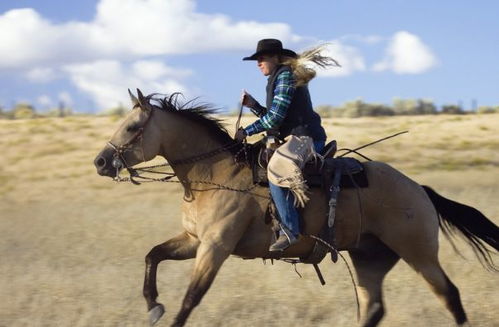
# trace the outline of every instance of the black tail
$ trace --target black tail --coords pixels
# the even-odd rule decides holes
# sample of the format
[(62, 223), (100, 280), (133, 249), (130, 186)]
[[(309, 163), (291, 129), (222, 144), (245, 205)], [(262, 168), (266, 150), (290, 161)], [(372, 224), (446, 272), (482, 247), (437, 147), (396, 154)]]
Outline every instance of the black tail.
[(489, 245), (497, 251), (499, 251), (499, 227), (487, 218), (478, 210), (474, 208), (448, 199), (438, 194), (428, 186), (422, 186), (431, 200), (439, 214), (439, 225), (446, 236), (452, 243), (451, 235), (455, 234), (456, 230), (460, 231), (469, 245), (471, 245), (476, 255), (484, 267), (492, 270), (499, 271), (499, 269), (494, 263), (492, 259), (492, 255), (497, 253), (488, 248), (485, 243)]

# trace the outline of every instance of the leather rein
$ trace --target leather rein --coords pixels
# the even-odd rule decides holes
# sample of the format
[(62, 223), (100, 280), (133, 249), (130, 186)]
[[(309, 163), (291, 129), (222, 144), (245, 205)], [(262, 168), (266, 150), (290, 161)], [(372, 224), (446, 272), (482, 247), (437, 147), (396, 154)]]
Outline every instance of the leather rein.
[[(248, 161), (247, 148), (247, 143), (229, 143), (213, 150), (181, 159), (157, 165), (135, 168), (129, 166), (123, 154), (140, 139), (143, 162), (146, 162), (143, 147), (143, 137), (144, 129), (151, 119), (154, 108), (150, 113), (141, 127), (122, 145), (116, 145), (110, 141), (106, 142), (114, 151), (112, 165), (116, 170), (116, 175), (113, 179), (118, 182), (124, 182), (129, 181), (135, 185), (139, 185), (143, 182), (155, 182), (153, 181), (183, 183), (188, 181), (169, 181), (177, 175), (173, 172), (161, 172), (151, 170), (155, 168), (194, 163), (214, 156), (236, 147), (242, 146), (240, 150), (236, 153), (235, 158), (238, 158), (240, 153), (244, 152), (246, 161)], [(257, 186), (255, 184), (246, 189), (237, 189), (216, 183), (205, 181), (190, 181), (195, 183), (213, 185), (223, 189), (242, 192), (248, 192)], [(156, 178), (141, 176), (139, 172), (145, 172), (155, 174), (167, 175), (161, 178)], [(130, 175), (129, 177), (121, 177), (119, 174), (122, 169), (126, 169)], [(141, 183), (135, 179), (142, 179)]]

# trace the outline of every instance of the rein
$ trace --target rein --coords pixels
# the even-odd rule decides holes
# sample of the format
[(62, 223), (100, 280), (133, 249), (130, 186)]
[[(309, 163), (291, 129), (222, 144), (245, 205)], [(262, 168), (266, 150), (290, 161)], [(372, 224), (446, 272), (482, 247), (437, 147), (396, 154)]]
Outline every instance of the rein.
[[(182, 180), (170, 180), (178, 176), (173, 172), (163, 172), (155, 171), (152, 169), (163, 167), (170, 167), (173, 165), (180, 165), (194, 163), (210, 158), (233, 148), (243, 146), (235, 155), (235, 161), (239, 157), (240, 153), (244, 152), (246, 162), (248, 162), (247, 143), (229, 143), (210, 151), (195, 155), (182, 159), (176, 160), (162, 164), (136, 168), (129, 166), (123, 154), (139, 139), (141, 142), (141, 149), (144, 163), (146, 161), (143, 148), (143, 132), (152, 115), (152, 109), (144, 123), (130, 138), (128, 141), (121, 145), (116, 145), (110, 141), (106, 143), (114, 150), (112, 166), (116, 169), (116, 175), (113, 179), (117, 182), (130, 182), (136, 185), (139, 185), (144, 182), (165, 182), (186, 184), (191, 183), (201, 184), (215, 186), (219, 189), (223, 189), (233, 191), (246, 193), (249, 192), (258, 186), (256, 183), (244, 189), (238, 189), (221, 184), (208, 181)], [(167, 175), (163, 177), (157, 178), (139, 175), (144, 172), (152, 174)], [(130, 173), (130, 177), (120, 177), (120, 170), (125, 169)], [(140, 183), (137, 179), (141, 179)]]
[[(136, 168), (129, 167), (123, 157), (121, 147), (117, 147), (110, 142), (107, 143), (116, 151), (114, 156), (119, 156), (125, 165), (124, 167), (115, 167), (117, 170), (114, 180), (118, 182), (127, 182), (129, 181), (136, 185), (139, 185), (144, 182), (162, 182), (179, 183), (183, 184), (188, 183), (192, 183), (216, 186), (219, 189), (223, 189), (233, 191), (246, 193), (249, 192), (258, 186), (258, 183), (253, 184), (247, 188), (243, 189), (238, 189), (221, 184), (208, 181), (196, 180), (171, 180), (172, 178), (178, 176), (173, 172), (163, 172), (155, 171), (152, 169), (163, 167), (170, 167), (173, 165), (180, 165), (198, 162), (199, 161), (210, 158), (225, 151), (241, 145), (237, 143), (231, 143), (201, 154), (182, 159), (176, 160), (168, 163)], [(161, 178), (155, 178), (140, 175), (141, 172), (166, 175)], [(125, 168), (130, 173), (130, 177), (122, 177), (118, 175), (121, 168)], [(244, 152), (246, 161), (247, 161), (247, 157), (246, 144), (243, 144), (241, 150), (236, 153), (235, 158), (237, 158), (242, 151)], [(140, 182), (135, 179), (141, 179), (141, 182)]]
[(240, 127), (241, 118), (242, 118), (243, 109), (243, 105), (242, 100), (240, 106), (238, 116), (235, 127), (235, 130), (238, 131)]

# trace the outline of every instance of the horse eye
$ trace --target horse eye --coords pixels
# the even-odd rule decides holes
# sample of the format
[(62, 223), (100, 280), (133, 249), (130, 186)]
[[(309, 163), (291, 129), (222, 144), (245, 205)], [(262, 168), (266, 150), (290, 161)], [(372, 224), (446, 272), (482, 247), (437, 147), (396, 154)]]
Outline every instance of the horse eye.
[(139, 125), (135, 124), (131, 124), (133, 125), (128, 126), (126, 130), (128, 131), (126, 132), (135, 132), (140, 128)]

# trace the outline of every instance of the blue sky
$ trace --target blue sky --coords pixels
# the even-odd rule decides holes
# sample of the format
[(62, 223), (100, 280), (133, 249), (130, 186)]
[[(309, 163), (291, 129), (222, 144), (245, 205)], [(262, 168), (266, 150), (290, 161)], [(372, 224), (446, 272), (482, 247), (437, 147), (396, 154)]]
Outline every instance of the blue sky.
[(79, 112), (97, 112), (121, 104), (128, 105), (127, 88), (141, 88), (145, 93), (182, 91), (187, 98), (198, 97), (221, 108), (231, 110), (236, 108), (243, 87), (263, 103), (266, 80), (257, 70), (254, 62), (242, 62), (241, 58), (254, 52), (258, 39), (269, 37), (280, 38), (286, 47), (299, 51), (327, 41), (327, 52), (337, 59), (343, 67), (320, 72), (310, 85), (314, 105), (328, 104), (337, 105), (360, 98), (368, 102), (391, 104), (394, 98), (423, 98), (433, 100), (437, 105), (461, 104), (468, 109), (474, 99), (480, 105), (499, 105), (499, 36), (499, 1), (401, 0), (378, 0), (254, 1), (132, 0), (91, 0), (77, 1), (55, 0), (1, 0), (0, 8), (0, 105), (8, 108), (21, 101), (31, 102), (38, 110), (46, 110), (63, 101)]

